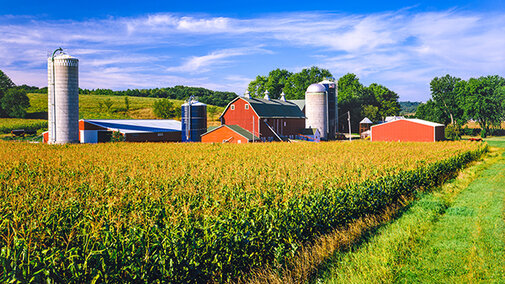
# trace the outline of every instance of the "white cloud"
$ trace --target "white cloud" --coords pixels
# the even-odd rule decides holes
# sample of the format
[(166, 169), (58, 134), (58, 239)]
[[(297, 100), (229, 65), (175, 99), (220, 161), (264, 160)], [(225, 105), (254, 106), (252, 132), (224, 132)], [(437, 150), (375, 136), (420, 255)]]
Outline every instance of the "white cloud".
[(425, 99), (429, 94), (429, 79), (448, 73), (465, 78), (491, 74), (505, 75), (505, 15), (497, 13), (463, 12), (455, 10), (424, 13), (414, 13), (408, 10), (370, 14), (350, 14), (317, 12), (272, 14), (260, 17), (240, 18), (197, 15), (155, 14), (131, 18), (112, 18), (77, 21), (46, 21), (31, 17), (11, 16), (0, 21), (0, 67), (19, 83), (45, 85), (47, 75), (45, 71), (47, 53), (61, 46), (80, 59), (81, 67), (80, 82), (84, 88), (108, 88), (153, 87), (195, 83), (194, 76), (205, 74), (206, 78), (198, 78), (198, 83), (205, 86), (242, 93), (251, 78), (277, 67), (297, 71), (299, 67), (316, 65), (329, 69), (336, 76), (354, 71), (364, 82), (378, 82), (396, 91), (403, 97)]

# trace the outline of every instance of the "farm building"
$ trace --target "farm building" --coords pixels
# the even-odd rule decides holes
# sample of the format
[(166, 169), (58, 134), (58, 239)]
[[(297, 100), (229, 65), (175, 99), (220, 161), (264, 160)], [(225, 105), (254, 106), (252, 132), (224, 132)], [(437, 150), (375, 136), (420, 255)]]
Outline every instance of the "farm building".
[(445, 140), (445, 125), (418, 119), (395, 119), (381, 124), (375, 125), (371, 127), (371, 141), (407, 141), (430, 142)]
[(81, 143), (90, 143), (109, 142), (113, 131), (118, 131), (125, 137), (125, 141), (134, 142), (176, 142), (181, 141), (181, 122), (174, 120), (116, 120), (112, 119), (104, 120), (87, 120), (81, 119), (79, 122), (79, 138)]
[[(228, 104), (220, 118), (222, 125), (236, 125), (253, 134), (258, 137), (262, 141), (280, 141), (286, 138), (294, 138), (301, 130), (305, 128), (305, 115), (296, 104), (281, 98), (280, 100), (273, 99), (269, 99), (267, 93), (264, 99), (250, 98), (246, 93), (246, 97), (238, 97)], [(229, 138), (222, 135), (220, 141)]]
[(258, 141), (261, 139), (253, 134), (252, 133), (237, 125), (221, 125), (221, 126), (210, 128), (208, 132), (204, 133), (201, 137), (201, 142), (212, 143), (238, 143), (236, 144)]

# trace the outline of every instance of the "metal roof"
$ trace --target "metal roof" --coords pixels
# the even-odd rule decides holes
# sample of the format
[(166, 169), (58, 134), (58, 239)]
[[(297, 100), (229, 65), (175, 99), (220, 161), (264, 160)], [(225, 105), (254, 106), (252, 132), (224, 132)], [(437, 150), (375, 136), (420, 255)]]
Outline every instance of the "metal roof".
[(299, 109), (303, 111), (303, 110), (305, 107), (305, 100), (301, 100), (303, 99), (299, 100), (288, 100), (288, 102), (291, 102), (295, 104), (299, 107)]
[(207, 132), (203, 134), (202, 135), (202, 136), (206, 134), (216, 130), (222, 127), (226, 127), (240, 135), (244, 137), (250, 141), (252, 141), (254, 136), (254, 140), (260, 140), (260, 138), (254, 135), (250, 132), (243, 128), (237, 125), (221, 125), (221, 126), (210, 128), (212, 127), (209, 127)]
[(326, 92), (326, 88), (322, 85), (318, 83), (314, 83), (316, 84), (312, 84), (307, 88), (306, 93), (324, 93)]
[(94, 120), (87, 120), (83, 119), (82, 121), (93, 124), (100, 127), (106, 128), (110, 130), (118, 131), (122, 133), (138, 133), (161, 132), (170, 132), (181, 131), (181, 122), (174, 120), (158, 120), (148, 119), (144, 120), (130, 119), (116, 119)]
[(254, 110), (260, 117), (265, 118), (305, 118), (305, 116), (298, 106), (294, 103), (289, 101), (285, 101), (274, 99), (269, 100), (254, 98), (241, 98), (249, 103)]
[(399, 121), (407, 121), (420, 124), (429, 126), (434, 127), (443, 127), (446, 125), (419, 119), (412, 119), (400, 118), (398, 119), (392, 120), (381, 124), (372, 126), (373, 127), (379, 126), (387, 124), (392, 123)]
[(369, 119), (366, 117), (361, 121), (360, 120), (360, 124), (373, 124), (373, 122)]

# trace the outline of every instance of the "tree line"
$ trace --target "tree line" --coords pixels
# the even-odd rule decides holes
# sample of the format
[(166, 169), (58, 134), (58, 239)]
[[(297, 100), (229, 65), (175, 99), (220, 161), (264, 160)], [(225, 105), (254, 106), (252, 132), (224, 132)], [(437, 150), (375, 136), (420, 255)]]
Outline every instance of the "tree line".
[(492, 129), (501, 128), (501, 123), (505, 117), (505, 79), (497, 75), (472, 78), (466, 81), (448, 74), (443, 77), (436, 77), (430, 82), (431, 98), (427, 102), (418, 106), (416, 114), (418, 118), (445, 124), (452, 133), (455, 139), (459, 136), (462, 126), (466, 124), (469, 120), (473, 120), (477, 122), (481, 129), (481, 136), (485, 137), (489, 135)]
[[(121, 96), (148, 97), (157, 98), (164, 98), (178, 100), (185, 100), (192, 96), (197, 97), (199, 101), (210, 105), (225, 106), (238, 95), (233, 92), (214, 91), (199, 87), (190, 87), (177, 85), (179, 86), (162, 88), (144, 89), (131, 89), (116, 91), (109, 89), (79, 89), (79, 93), (82, 95), (98, 95)], [(39, 93), (47, 93), (47, 87), (42, 88), (32, 87), (24, 85), (24, 87), (28, 92)]]
[[(338, 79), (338, 99), (339, 127), (340, 132), (348, 131), (348, 123), (342, 123), (342, 121), (347, 121), (347, 112), (350, 112), (351, 126), (352, 130), (357, 131), (359, 123), (364, 116), (374, 121), (384, 120), (386, 116), (398, 115), (401, 109), (398, 100), (399, 96), (393, 91), (382, 85), (375, 83), (368, 86), (364, 86), (355, 74), (349, 73)], [(280, 97), (281, 92), (285, 93), (286, 99), (290, 100), (301, 99), (305, 99), (305, 92), (309, 85), (320, 82), (326, 78), (332, 78), (333, 76), (329, 70), (316, 67), (306, 68), (297, 73), (293, 73), (283, 69), (276, 69), (271, 71), (265, 76), (259, 75), (252, 81), (248, 84), (248, 90), (251, 96), (262, 98), (267, 90), (271, 99), (276, 99)]]

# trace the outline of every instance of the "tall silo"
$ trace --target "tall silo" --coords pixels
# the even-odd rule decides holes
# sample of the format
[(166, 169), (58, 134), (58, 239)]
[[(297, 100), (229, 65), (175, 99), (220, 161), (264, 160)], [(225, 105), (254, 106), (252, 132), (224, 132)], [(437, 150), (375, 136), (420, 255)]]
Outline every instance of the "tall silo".
[(305, 114), (307, 118), (306, 123), (306, 128), (318, 128), (323, 140), (328, 140), (328, 101), (327, 94), (325, 86), (318, 84), (311, 84), (307, 89), (305, 96)]
[(207, 132), (207, 105), (191, 98), (181, 106), (182, 142), (201, 142), (201, 135)]
[(328, 140), (335, 140), (338, 124), (338, 105), (337, 88), (337, 84), (333, 81), (326, 79), (319, 83), (319, 84), (323, 85), (327, 91), (328, 97)]
[(79, 130), (78, 126), (79, 112), (79, 100), (78, 71), (78, 59), (63, 53), (61, 49), (58, 49), (59, 54), (55, 56), (56, 50), (52, 57), (48, 58), (48, 143), (52, 144), (79, 143)]

